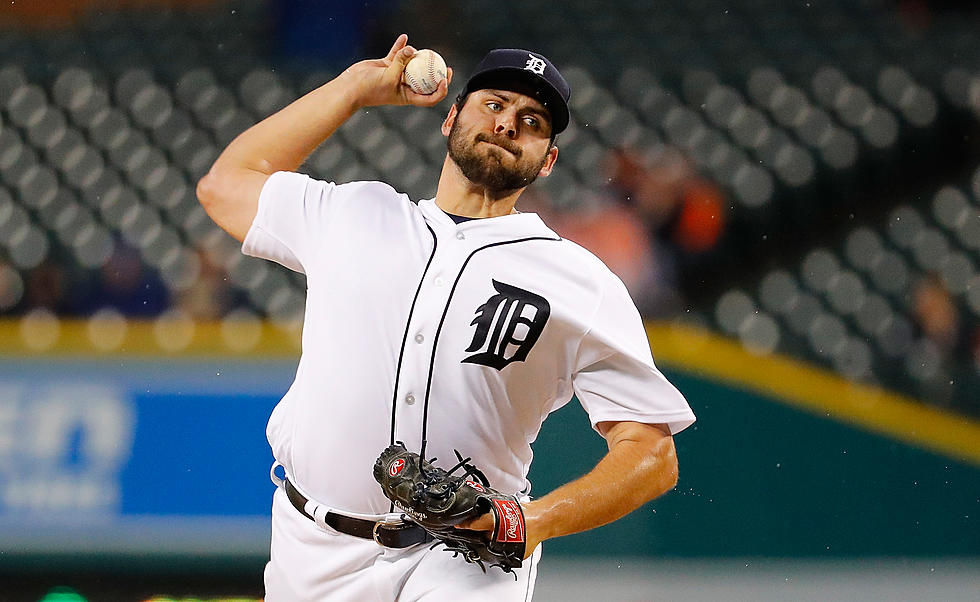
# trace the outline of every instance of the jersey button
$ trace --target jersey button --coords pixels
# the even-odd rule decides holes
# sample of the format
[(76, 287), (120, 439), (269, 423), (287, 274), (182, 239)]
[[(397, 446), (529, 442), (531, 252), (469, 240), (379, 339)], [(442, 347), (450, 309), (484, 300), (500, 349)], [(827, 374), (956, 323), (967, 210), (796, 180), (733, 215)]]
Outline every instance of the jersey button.
[(442, 277), (436, 277), (434, 281), (435, 286), (440, 287), (444, 285), (444, 281)]
[(465, 234), (461, 232), (457, 232), (456, 234), (456, 238), (459, 240), (464, 240), (465, 238)]
[(421, 334), (416, 334), (414, 338), (416, 343), (422, 344), (424, 340), (424, 336)]
[(410, 393), (406, 396), (405, 401), (408, 405), (411, 405), (415, 403), (416, 399), (414, 395)]

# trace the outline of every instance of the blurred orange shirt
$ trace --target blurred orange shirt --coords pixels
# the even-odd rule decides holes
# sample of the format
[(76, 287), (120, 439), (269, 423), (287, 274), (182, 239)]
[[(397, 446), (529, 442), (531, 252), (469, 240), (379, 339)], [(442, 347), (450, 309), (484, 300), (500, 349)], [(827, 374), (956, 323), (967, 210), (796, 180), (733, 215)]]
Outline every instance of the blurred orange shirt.
[(593, 253), (624, 281), (629, 291), (635, 296), (641, 293), (654, 272), (651, 239), (642, 222), (633, 210), (610, 203), (596, 211), (567, 214), (557, 221), (554, 228), (560, 235), (581, 245)]

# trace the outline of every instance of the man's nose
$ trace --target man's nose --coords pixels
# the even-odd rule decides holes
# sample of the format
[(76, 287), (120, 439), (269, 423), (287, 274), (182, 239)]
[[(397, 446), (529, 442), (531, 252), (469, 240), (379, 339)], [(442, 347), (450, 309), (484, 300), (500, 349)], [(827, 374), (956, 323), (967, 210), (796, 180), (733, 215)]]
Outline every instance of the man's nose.
[(498, 116), (494, 131), (498, 135), (504, 135), (513, 140), (517, 135), (516, 126), (516, 119), (513, 115), (506, 114)]

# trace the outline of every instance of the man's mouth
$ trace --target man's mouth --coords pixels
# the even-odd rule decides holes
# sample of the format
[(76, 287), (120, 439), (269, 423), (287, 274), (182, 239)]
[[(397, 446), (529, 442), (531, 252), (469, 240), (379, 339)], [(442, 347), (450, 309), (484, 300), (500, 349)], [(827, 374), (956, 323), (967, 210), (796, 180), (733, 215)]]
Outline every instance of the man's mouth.
[(484, 135), (480, 135), (476, 138), (478, 142), (482, 142), (501, 148), (505, 150), (516, 157), (519, 157), (521, 153), (520, 149), (516, 148), (510, 144), (501, 142)]

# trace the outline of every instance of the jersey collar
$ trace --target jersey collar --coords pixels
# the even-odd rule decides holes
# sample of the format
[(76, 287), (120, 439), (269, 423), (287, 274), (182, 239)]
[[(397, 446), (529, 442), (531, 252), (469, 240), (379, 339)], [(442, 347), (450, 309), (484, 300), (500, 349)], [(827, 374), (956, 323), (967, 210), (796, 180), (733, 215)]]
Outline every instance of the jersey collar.
[(426, 220), (432, 226), (442, 230), (463, 233), (480, 237), (504, 240), (529, 237), (544, 237), (557, 239), (561, 238), (546, 225), (536, 213), (516, 213), (497, 217), (473, 219), (458, 224), (435, 203), (434, 199), (427, 199), (419, 201), (418, 205)]

